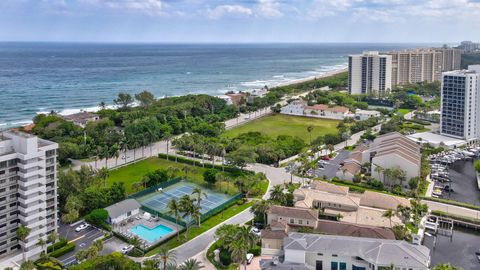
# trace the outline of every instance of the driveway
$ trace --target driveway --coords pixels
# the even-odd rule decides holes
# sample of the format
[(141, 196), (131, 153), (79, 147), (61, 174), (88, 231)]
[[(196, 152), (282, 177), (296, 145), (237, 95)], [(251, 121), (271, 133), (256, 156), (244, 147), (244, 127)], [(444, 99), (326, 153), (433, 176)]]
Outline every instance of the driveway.
[(336, 155), (334, 159), (327, 161), (323, 164), (324, 168), (323, 169), (317, 168), (314, 173), (317, 177), (321, 177), (319, 178), (325, 177), (328, 179), (330, 179), (337, 175), (336, 174), (342, 162), (349, 157), (350, 153), (350, 151), (344, 150), (339, 150)]
[(112, 237), (104, 242), (104, 246), (102, 252), (101, 250), (100, 254), (103, 255), (109, 254), (115, 252), (120, 252), (122, 248), (128, 245), (128, 244), (121, 240), (115, 237)]
[(58, 230), (59, 235), (65, 238), (71, 242), (75, 242), (76, 246), (75, 250), (72, 251), (58, 258), (62, 263), (67, 264), (71, 263), (71, 262), (75, 261), (75, 254), (81, 249), (86, 249), (91, 246), (94, 241), (99, 238), (103, 237), (103, 231), (95, 227), (91, 226), (84, 230), (80, 232), (75, 232), (75, 228), (80, 224), (76, 223), (71, 225), (64, 224), (60, 224)]

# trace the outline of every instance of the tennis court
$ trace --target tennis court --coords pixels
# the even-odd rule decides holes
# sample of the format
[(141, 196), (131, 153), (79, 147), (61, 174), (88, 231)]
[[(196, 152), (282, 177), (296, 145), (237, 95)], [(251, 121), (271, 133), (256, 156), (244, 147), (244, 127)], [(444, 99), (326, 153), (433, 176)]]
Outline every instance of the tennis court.
[(193, 183), (184, 181), (180, 181), (163, 189), (157, 190), (149, 194), (136, 198), (137, 201), (143, 206), (149, 208), (162, 214), (167, 215), (169, 202), (174, 199), (178, 201), (186, 194), (192, 198), (197, 198), (197, 194), (192, 194), (193, 190), (197, 187), (201, 189), (207, 196), (203, 196), (200, 205), (200, 211), (202, 215), (213, 209), (220, 206), (233, 197), (205, 188)]

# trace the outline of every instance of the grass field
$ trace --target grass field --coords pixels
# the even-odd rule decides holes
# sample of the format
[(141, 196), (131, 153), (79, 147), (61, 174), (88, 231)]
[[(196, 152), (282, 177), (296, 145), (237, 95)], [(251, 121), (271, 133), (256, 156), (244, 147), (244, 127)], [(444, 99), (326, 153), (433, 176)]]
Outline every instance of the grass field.
[(402, 116), (403, 116), (412, 111), (411, 109), (398, 109), (398, 113)]
[(252, 132), (260, 132), (275, 139), (278, 135), (285, 135), (298, 136), (308, 143), (310, 136), (306, 129), (309, 125), (313, 126), (313, 130), (311, 134), (312, 139), (328, 133), (335, 133), (337, 125), (340, 121), (328, 119), (320, 119), (296, 116), (292, 116), (280, 114), (276, 114), (254, 120), (246, 124), (236, 128), (226, 131), (222, 136), (229, 138), (233, 138), (243, 133)]
[(125, 185), (127, 193), (129, 194), (133, 193), (132, 186), (133, 183), (138, 182), (142, 180), (143, 176), (149, 172), (154, 171), (158, 169), (166, 169), (170, 167), (182, 169), (184, 167), (190, 167), (190, 171), (188, 174), (188, 179), (193, 182), (199, 183), (203, 183), (203, 173), (207, 168), (196, 167), (181, 163), (177, 163), (163, 159), (152, 157), (136, 163), (122, 167), (118, 169), (112, 170), (108, 179), (107, 180), (107, 184), (110, 185), (115, 182), (123, 182)]

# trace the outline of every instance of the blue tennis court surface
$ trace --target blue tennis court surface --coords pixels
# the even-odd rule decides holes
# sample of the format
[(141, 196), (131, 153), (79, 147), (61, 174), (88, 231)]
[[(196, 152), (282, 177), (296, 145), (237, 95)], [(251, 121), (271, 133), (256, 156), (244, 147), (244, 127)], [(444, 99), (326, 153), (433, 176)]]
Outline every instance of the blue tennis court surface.
[(141, 205), (150, 208), (163, 214), (167, 214), (168, 210), (168, 203), (173, 199), (179, 201), (182, 196), (187, 195), (194, 199), (198, 197), (197, 193), (192, 195), (194, 188), (199, 187), (207, 196), (202, 196), (200, 213), (204, 214), (210, 210), (215, 208), (221, 205), (231, 198), (230, 196), (208, 189), (202, 187), (194, 183), (182, 181), (167, 187), (162, 190), (159, 190), (136, 199)]

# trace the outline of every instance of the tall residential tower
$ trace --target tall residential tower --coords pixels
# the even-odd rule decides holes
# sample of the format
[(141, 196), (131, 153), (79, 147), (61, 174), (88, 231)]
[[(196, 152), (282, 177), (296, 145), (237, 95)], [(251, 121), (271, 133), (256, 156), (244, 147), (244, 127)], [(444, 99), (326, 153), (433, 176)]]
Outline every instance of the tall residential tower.
[(476, 139), (480, 137), (480, 65), (468, 66), (468, 70), (460, 70), (448, 72), (444, 72), (442, 76), (441, 99), (441, 127), (440, 131), (442, 135), (468, 140)]
[(359, 55), (353, 55), (349, 56), (349, 94), (365, 94), (377, 96), (381, 96), (390, 92), (392, 79), (391, 80), (392, 62), (392, 56), (380, 54), (374, 50), (370, 52), (365, 52)]
[[(57, 152), (58, 144), (40, 139), (35, 136), (21, 132), (7, 131), (0, 134), (0, 261), (11, 260), (17, 261), (23, 259), (22, 249), (24, 250), (26, 259), (38, 257), (42, 250), (38, 243), (39, 238), (46, 240), (47, 234), (57, 230)], [(16, 233), (21, 224), (32, 230), (25, 241), (18, 241)]]

